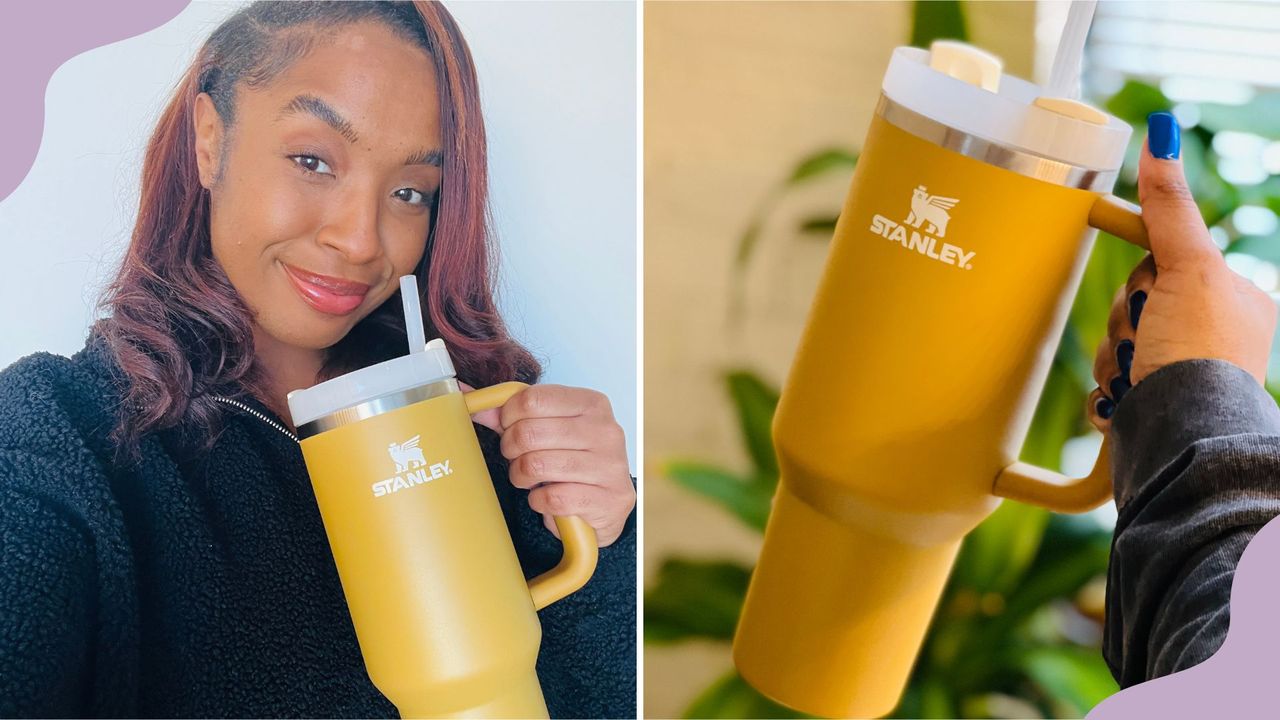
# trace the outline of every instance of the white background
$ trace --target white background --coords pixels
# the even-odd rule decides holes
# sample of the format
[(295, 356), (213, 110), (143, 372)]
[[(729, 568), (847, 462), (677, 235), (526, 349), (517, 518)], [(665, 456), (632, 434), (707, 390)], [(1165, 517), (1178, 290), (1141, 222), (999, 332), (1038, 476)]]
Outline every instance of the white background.
[[(636, 11), (630, 2), (449, 2), (476, 59), (489, 138), (492, 200), (501, 257), (499, 302), (513, 333), (545, 364), (544, 382), (590, 387), (607, 393), (627, 436), (631, 468), (636, 468)], [(6, 252), (0, 270), (4, 307), (0, 328), (0, 369), (37, 350), (70, 356), (84, 345), (97, 297), (122, 258), (136, 213), (142, 154), (159, 113), (203, 40), (239, 3), (195, 2), (168, 24), (142, 35), (83, 53), (62, 65), (52, 77), (46, 94), (44, 136), (35, 164), (22, 184), (0, 204), (0, 245)]]

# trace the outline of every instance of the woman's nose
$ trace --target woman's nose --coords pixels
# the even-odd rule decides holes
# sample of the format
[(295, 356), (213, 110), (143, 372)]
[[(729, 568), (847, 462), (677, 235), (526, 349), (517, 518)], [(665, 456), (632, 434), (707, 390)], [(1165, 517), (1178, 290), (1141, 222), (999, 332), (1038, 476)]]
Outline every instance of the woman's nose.
[(376, 258), (382, 251), (378, 225), (379, 199), (366, 192), (352, 192), (347, 194), (339, 206), (334, 207), (319, 235), (320, 241), (342, 252), (349, 264), (356, 265), (366, 264)]

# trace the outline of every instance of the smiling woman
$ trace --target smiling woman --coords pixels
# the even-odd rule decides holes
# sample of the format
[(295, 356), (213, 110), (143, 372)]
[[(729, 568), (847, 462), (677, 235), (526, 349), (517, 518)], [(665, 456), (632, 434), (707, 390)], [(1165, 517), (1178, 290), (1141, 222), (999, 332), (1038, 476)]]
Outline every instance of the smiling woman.
[[(127, 400), (145, 410), (125, 417), (117, 431), (123, 449), (132, 449), (136, 435), (184, 416), (215, 431), (220, 415), (214, 397), (237, 395), (212, 384), (232, 382), (284, 419), (286, 393), (402, 353), (405, 330), (395, 301), (398, 276), (415, 272), (426, 293), (427, 335), (443, 337), (452, 347), (463, 380), (478, 386), (506, 379), (532, 380), (540, 371), (532, 357), (508, 337), (491, 297), (487, 246), (485, 140), (472, 61), (455, 23), (437, 3), (258, 3), (234, 15), (212, 34), (164, 114), (148, 152), (134, 249), (103, 300), (114, 315), (102, 328), (132, 383)], [(214, 366), (195, 365), (183, 333), (210, 323), (199, 335)], [(194, 255), (208, 270), (186, 282), (180, 271)], [(166, 329), (153, 322), (161, 305), (170, 320)], [(190, 388), (181, 387), (190, 364)]]
[[(254, 325), (254, 349), (273, 382), (266, 401), (284, 417), (282, 398), (287, 389), (309, 387), (321, 373), (327, 351), (399, 289), (396, 279), (422, 265), (444, 164), (404, 163), (402, 158), (442, 158), (441, 102), (428, 41), (402, 39), (407, 29), (350, 16), (341, 31), (317, 38), (315, 31), (294, 41), (308, 45), (303, 57), (276, 75), (237, 87), (234, 79), (208, 69), (194, 105), (195, 151), (202, 185), (209, 190), (212, 255), (250, 307), (259, 308)], [(457, 138), (456, 147), (484, 142), (482, 136)], [(483, 236), (452, 251), (475, 251)], [(451, 174), (451, 180), (464, 184), (484, 179)], [(216, 106), (230, 94), (225, 110)]]
[[(286, 401), (286, 394), (405, 354), (410, 336), (401, 308), (400, 277), (416, 276), (426, 337), (445, 340), (461, 386), (482, 387), (513, 380), (531, 384), (501, 406), (472, 416), (505, 523), (526, 578), (542, 574), (564, 555), (553, 517), (574, 514), (592, 526), (600, 545), (595, 575), (584, 589), (538, 613), (544, 637), (536, 668), (550, 716), (626, 717), (635, 715), (635, 494), (623, 432), (602, 392), (540, 383), (541, 365), (509, 333), (495, 303), (485, 133), (473, 59), (455, 21), (438, 2), (414, 2), (257, 2), (242, 8), (216, 27), (186, 70), (146, 146), (136, 223), (126, 255), (99, 302), (108, 315), (93, 325), (85, 348), (69, 358), (37, 352), (0, 371), (0, 699), (0, 716), (388, 717), (397, 712), (369, 679)], [(448, 461), (423, 466), (432, 477), (449, 472)]]

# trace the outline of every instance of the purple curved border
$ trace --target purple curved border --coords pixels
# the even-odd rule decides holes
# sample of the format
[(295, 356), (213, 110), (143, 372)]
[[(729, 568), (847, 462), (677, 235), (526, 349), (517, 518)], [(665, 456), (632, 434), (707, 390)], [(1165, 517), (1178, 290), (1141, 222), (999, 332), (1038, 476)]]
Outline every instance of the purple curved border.
[(8, 112), (5, 122), (7, 132), (0, 134), (0, 202), (8, 197), (28, 174), (35, 160), (42, 138), (44, 119), (44, 98), (49, 79), (64, 62), (87, 50), (134, 36), (158, 27), (177, 16), (191, 0), (117, 0), (113, 2), (0, 2), (0, 92)]
[(1263, 527), (1246, 548), (1237, 567), (1232, 586), (1230, 627), (1226, 639), (1217, 653), (1199, 665), (1177, 673), (1128, 688), (1106, 699), (1087, 715), (1088, 720), (1117, 720), (1135, 718), (1259, 718), (1280, 716), (1280, 704), (1275, 687), (1277, 647), (1280, 643), (1280, 562), (1280, 519), (1274, 519)]

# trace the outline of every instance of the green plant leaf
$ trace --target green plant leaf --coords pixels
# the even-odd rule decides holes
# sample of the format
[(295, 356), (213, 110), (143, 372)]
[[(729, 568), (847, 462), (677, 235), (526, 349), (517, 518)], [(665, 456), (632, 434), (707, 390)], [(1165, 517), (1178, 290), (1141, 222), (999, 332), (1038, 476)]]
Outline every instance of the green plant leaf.
[(1060, 470), (1062, 450), (1065, 443), (1078, 435), (1085, 418), (1086, 391), (1080, 385), (1064, 362), (1055, 357), (1020, 454), (1021, 460), (1052, 470)]
[(825, 240), (829, 240), (834, 233), (839, 217), (837, 216), (816, 216), (805, 219), (801, 224), (800, 229), (801, 233), (820, 235)]
[(1280, 404), (1280, 384), (1269, 382), (1265, 386), (1267, 391), (1278, 404)]
[(1228, 254), (1240, 253), (1280, 265), (1280, 238), (1274, 235), (1269, 237), (1255, 236), (1243, 236), (1234, 241), (1230, 246)]
[(1259, 205), (1269, 207), (1274, 210), (1280, 206), (1280, 175), (1273, 175), (1261, 183), (1237, 188), (1240, 193), (1241, 204)]
[(749, 526), (763, 532), (771, 506), (776, 479), (744, 478), (717, 467), (697, 462), (673, 461), (666, 464), (663, 473), (681, 486), (714, 502), (729, 511)]
[(725, 378), (730, 396), (734, 404), (745, 445), (758, 475), (776, 477), (779, 472), (771, 435), (772, 420), (779, 400), (779, 391), (752, 372), (744, 370), (735, 370), (727, 373)]
[(1155, 86), (1136, 80), (1127, 80), (1122, 88), (1105, 103), (1105, 107), (1110, 113), (1131, 124), (1145, 128), (1147, 116), (1153, 112), (1171, 110), (1173, 103)]
[(1028, 676), (1043, 690), (1054, 699), (1069, 706), (1069, 717), (1082, 717), (1101, 701), (1120, 690), (1100, 654), (1095, 649), (1072, 646), (1051, 646), (1033, 649), (1025, 653), (1022, 662)]
[(701, 638), (728, 642), (732, 640), (749, 581), (751, 569), (735, 562), (702, 560), (672, 557), (664, 560), (650, 589), (645, 592), (644, 619), (644, 636), (647, 643), (664, 644), (695, 638)]
[(955, 584), (981, 595), (992, 593), (1001, 594), (1013, 588), (1018, 582), (1036, 554), (1048, 519), (1048, 512), (1039, 508), (1014, 502), (1004, 502), (991, 516), (976, 527), (964, 540), (953, 574)]
[(1280, 139), (1280, 92), (1258, 93), (1251, 101), (1242, 105), (1201, 104), (1199, 124), (1214, 133), (1226, 130), (1252, 133), (1272, 139)]
[(786, 187), (819, 176), (828, 172), (839, 171), (845, 172), (850, 171), (855, 167), (859, 154), (853, 150), (841, 148), (824, 148), (802, 159), (794, 168), (786, 182)]
[[(1087, 517), (1050, 514), (1036, 554), (1016, 585), (1005, 593), (1002, 611), (992, 616), (947, 617), (943, 614), (930, 630), (926, 672), (933, 667), (944, 667), (956, 691), (966, 695), (1000, 689), (1001, 679), (1022, 677), (1023, 671), (1019, 647), (1024, 629), (1035, 613), (1060, 598), (1071, 598), (1088, 582), (1107, 570), (1111, 534)], [(966, 591), (953, 583), (944, 600), (944, 608), (954, 602), (955, 594)]]
[(753, 218), (747, 229), (740, 238), (738, 244), (735, 259), (735, 266), (740, 269), (745, 267), (758, 242), (764, 219), (761, 215)]
[(943, 39), (950, 39), (968, 42), (968, 37), (963, 6), (956, 0), (916, 0), (913, 5), (912, 31), (909, 44), (913, 46), (927, 49), (934, 40)]
[(956, 717), (956, 699), (947, 684), (939, 678), (929, 677), (922, 683), (920, 691), (921, 702), (920, 713), (920, 718), (951, 718)]
[(1007, 718), (1016, 719), (1039, 718), (1044, 716), (1042, 709), (1029, 699), (1005, 693), (986, 693), (967, 697), (962, 704), (961, 717), (972, 718)]
[(743, 234), (739, 238), (735, 254), (735, 283), (746, 267), (759, 242), (763, 227), (777, 202), (791, 186), (830, 172), (840, 171), (847, 172), (856, 166), (858, 152), (852, 149), (836, 148), (823, 148), (801, 159), (794, 167), (784, 182), (772, 190), (766, 198), (761, 202)]
[[(992, 593), (1003, 595), (1018, 585), (1035, 557), (1049, 519), (1048, 511), (1019, 503), (1005, 502), (986, 520), (967, 536), (957, 559), (952, 581), (957, 587), (969, 590), (979, 596)], [(1024, 461), (1054, 470), (1060, 469), (1061, 451), (1065, 442), (1076, 435), (1083, 416), (1084, 394), (1065, 365), (1055, 359), (1035, 413), (1031, 428), (1022, 448), (1021, 457)]]
[(1241, 193), (1237, 187), (1225, 181), (1216, 169), (1216, 156), (1210, 151), (1212, 135), (1199, 126), (1182, 134), (1182, 155), (1186, 177), (1202, 216), (1209, 227), (1220, 222), (1241, 204)]
[(1057, 598), (1072, 596), (1090, 580), (1107, 571), (1112, 534), (1089, 518), (1056, 514), (1051, 516), (1042, 539), (1040, 549), (1017, 588), (1008, 597), (1002, 620), (1009, 623), (1020, 622), (1037, 609)]
[(724, 675), (699, 695), (685, 711), (683, 718), (739, 718), (743, 719), (766, 718), (805, 718), (809, 716), (771, 701), (753, 688), (734, 670)]
[[(1064, 349), (1065, 343), (1059, 347), (1058, 358), (1069, 362), (1072, 353), (1085, 362), (1081, 379), (1084, 387), (1092, 388), (1091, 373), (1095, 351), (1106, 333), (1107, 321), (1116, 292), (1125, 285), (1132, 270), (1145, 256), (1145, 251), (1113, 236), (1100, 233), (1088, 261), (1085, 272), (1071, 310), (1069, 324), (1076, 347)], [(1082, 395), (1077, 401), (1083, 406), (1084, 399)], [(1072, 368), (1074, 376), (1079, 369)]]

